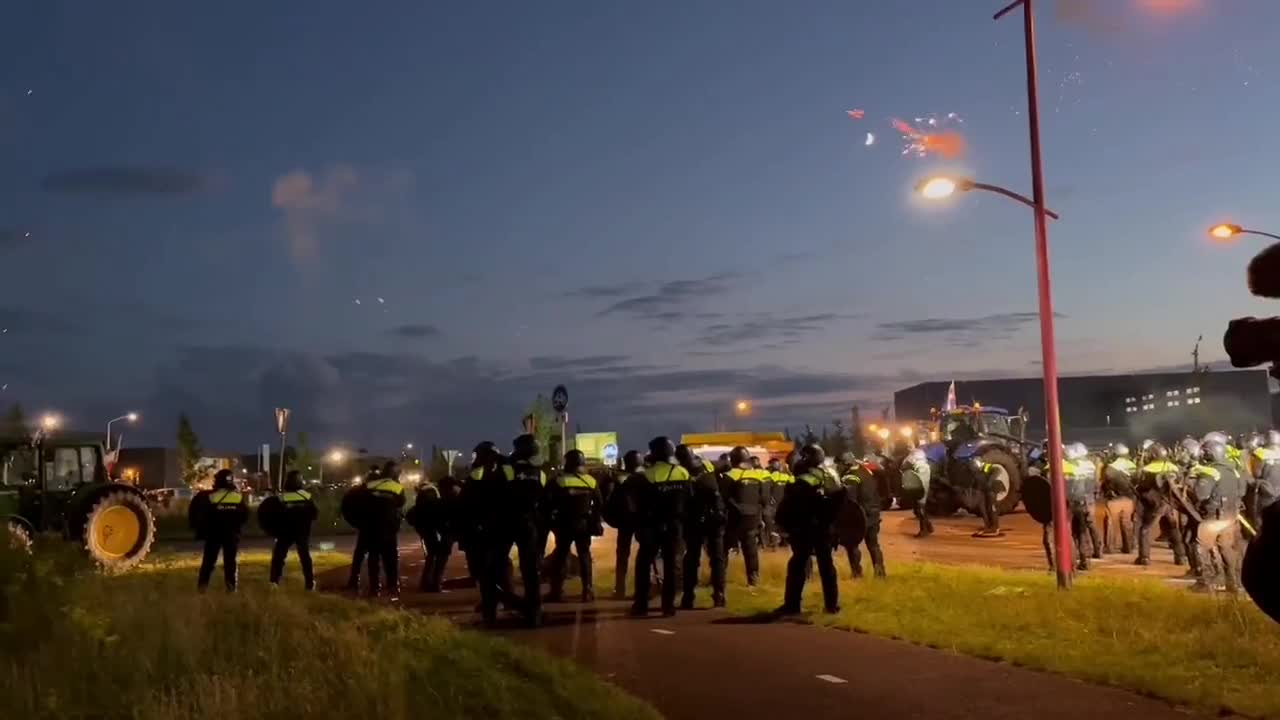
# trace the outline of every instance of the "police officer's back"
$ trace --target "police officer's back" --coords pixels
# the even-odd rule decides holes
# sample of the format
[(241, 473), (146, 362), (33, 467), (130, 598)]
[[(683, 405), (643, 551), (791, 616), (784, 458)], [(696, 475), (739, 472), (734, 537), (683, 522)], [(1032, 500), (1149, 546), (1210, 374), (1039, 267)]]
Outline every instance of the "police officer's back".
[(663, 567), (662, 606), (664, 615), (674, 615), (676, 586), (679, 582), (680, 555), (684, 548), (683, 538), (687, 507), (691, 494), (691, 478), (688, 472), (674, 461), (675, 446), (664, 435), (650, 441), (649, 447), (654, 463), (645, 469), (646, 487), (644, 505), (648, 507), (644, 511), (650, 525), (644, 537), (636, 565), (635, 597), (631, 612), (635, 615), (644, 615), (648, 612), (649, 590), (649, 566), (655, 557), (661, 555)]
[[(846, 452), (839, 457), (838, 466), (841, 472), (841, 482), (845, 487), (848, 498), (859, 506), (865, 519), (865, 529), (864, 540), (871, 558), (876, 577), (886, 577), (886, 571), (883, 552), (878, 539), (881, 523), (881, 502), (877, 483), (872, 472), (859, 462), (853, 452)], [(859, 543), (847, 543), (846, 548), (853, 578), (861, 578), (863, 573)]]
[(1240, 505), (1245, 494), (1246, 484), (1244, 479), (1224, 444), (1217, 442), (1210, 442), (1205, 445), (1205, 455), (1212, 473), (1206, 473), (1198, 480), (1195, 494), (1200, 504), (1201, 521), (1198, 528), (1198, 543), (1203, 548), (1216, 550), (1223, 567), (1223, 577), (1227, 591), (1233, 593), (1239, 589), (1241, 568), (1239, 517)]
[(404, 486), (399, 482), (399, 468), (392, 462), (386, 462), (378, 478), (365, 484), (369, 494), (368, 518), (370, 594), (377, 595), (381, 590), (380, 570), (385, 572), (387, 590), (392, 599), (397, 599), (400, 591), (398, 538), (405, 501)]
[(577, 551), (582, 589), (582, 602), (594, 601), (593, 566), (591, 551), (591, 538), (602, 534), (601, 515), (602, 498), (596, 478), (586, 470), (584, 452), (574, 449), (565, 454), (563, 471), (548, 485), (547, 500), (551, 510), (551, 527), (556, 539), (549, 566), (550, 584), (549, 603), (562, 601), (566, 564), (572, 548)]
[(295, 470), (287, 473), (283, 488), (284, 492), (278, 496), (281, 510), (280, 524), (273, 548), (270, 569), (270, 581), (274, 584), (279, 584), (283, 576), (284, 565), (290, 547), (296, 547), (306, 589), (312, 591), (315, 587), (313, 565), (309, 546), (312, 527), (318, 516), (318, 509), (310, 493), (303, 488), (303, 483), (300, 472)]
[(785, 614), (799, 613), (809, 557), (816, 558), (823, 591), (825, 608), (829, 612), (838, 612), (838, 595), (837, 578), (832, 554), (835, 518), (837, 509), (845, 500), (845, 488), (824, 469), (825, 454), (818, 445), (804, 447), (794, 470), (795, 481), (788, 486), (778, 510), (778, 521), (789, 535), (792, 553), (787, 565), (786, 583), (784, 603), (778, 611)]
[(605, 520), (617, 530), (615, 557), (615, 582), (614, 599), (626, 598), (627, 575), (631, 554), (632, 543), (643, 524), (640, 514), (641, 488), (648, 483), (643, 475), (642, 458), (638, 451), (630, 450), (625, 453), (622, 460), (622, 468), (619, 479), (613, 483), (605, 502)]
[(725, 502), (720, 493), (720, 483), (713, 465), (694, 454), (688, 445), (682, 444), (676, 447), (675, 456), (678, 463), (688, 472), (692, 479), (691, 493), (686, 515), (685, 538), (686, 549), (683, 568), (683, 590), (681, 602), (682, 609), (693, 609), (702, 553), (705, 548), (711, 571), (712, 597), (714, 607), (724, 607), (726, 602), (724, 536), (726, 517)]
[(237, 557), (241, 531), (249, 515), (247, 497), (237, 490), (231, 470), (223, 469), (215, 474), (212, 490), (201, 491), (192, 501), (189, 511), (189, 519), (198, 537), (204, 540), (203, 556), (198, 576), (198, 590), (206, 590), (220, 554), (223, 562), (225, 584), (228, 591), (235, 591), (238, 579)]
[(505, 563), (513, 544), (518, 551), (519, 565), (524, 588), (524, 613), (526, 622), (531, 625), (541, 624), (540, 566), (543, 550), (544, 507), (542, 503), (547, 480), (546, 475), (535, 462), (540, 450), (537, 440), (530, 434), (523, 434), (513, 440), (513, 450), (506, 463), (500, 467), (506, 480), (503, 494), (504, 526), (500, 530), (503, 544), (491, 561)]
[(728, 531), (733, 535), (728, 545), (740, 548), (744, 561), (748, 586), (755, 586), (759, 580), (759, 534), (764, 506), (768, 502), (766, 482), (770, 480), (769, 475), (761, 469), (755, 467), (749, 452), (744, 446), (734, 447), (730, 454), (731, 467), (724, 475), (728, 480), (729, 495), (727, 499), (728, 517)]

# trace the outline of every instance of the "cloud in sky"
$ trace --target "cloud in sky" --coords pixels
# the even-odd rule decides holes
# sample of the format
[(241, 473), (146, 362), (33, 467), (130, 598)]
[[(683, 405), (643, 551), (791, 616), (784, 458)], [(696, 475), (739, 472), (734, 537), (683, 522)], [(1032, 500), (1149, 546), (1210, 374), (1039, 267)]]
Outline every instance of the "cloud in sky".
[(361, 170), (347, 164), (335, 164), (318, 173), (297, 169), (275, 178), (271, 192), (271, 204), (284, 214), (291, 252), (295, 260), (307, 259), (315, 253), (326, 230), (336, 225), (350, 223), (369, 223), (385, 220), (396, 205), (402, 201), (413, 185), (413, 175), (401, 171), (381, 172)]
[[(728, 294), (734, 289), (734, 281), (743, 278), (739, 273), (723, 272), (698, 278), (668, 281), (663, 283), (650, 293), (638, 294), (630, 293), (630, 297), (613, 302), (599, 312), (599, 316), (626, 315), (638, 319), (668, 322), (686, 317), (705, 301)], [(627, 292), (611, 297), (620, 297)]]
[(800, 316), (773, 316), (761, 315), (738, 322), (723, 322), (710, 325), (703, 330), (701, 341), (706, 345), (719, 347), (743, 343), (753, 343), (769, 349), (775, 349), (808, 336), (820, 333), (839, 320), (856, 318), (856, 315), (833, 313), (820, 313)]
[(48, 175), (42, 180), (42, 188), (50, 192), (76, 195), (80, 194), (187, 195), (206, 189), (210, 184), (208, 177), (198, 172), (173, 167), (121, 166), (100, 166), (69, 169)]
[(1018, 332), (1037, 323), (1039, 316), (1037, 312), (1011, 312), (964, 318), (928, 318), (912, 320), (881, 322), (876, 325), (876, 333), (873, 338), (878, 341), (891, 341), (918, 338), (938, 339), (950, 345), (968, 347), (975, 347), (983, 343), (1010, 339)]
[(407, 323), (396, 326), (390, 330), (391, 334), (398, 337), (406, 339), (425, 339), (435, 337), (441, 334), (439, 329), (435, 325), (424, 323)]

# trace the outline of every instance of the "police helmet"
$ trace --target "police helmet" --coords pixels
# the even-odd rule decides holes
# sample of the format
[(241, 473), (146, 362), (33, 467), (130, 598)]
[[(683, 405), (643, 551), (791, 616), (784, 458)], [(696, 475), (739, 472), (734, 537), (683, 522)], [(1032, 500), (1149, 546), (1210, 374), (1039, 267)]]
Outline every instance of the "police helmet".
[(670, 439), (666, 436), (659, 436), (652, 439), (648, 445), (650, 452), (654, 457), (656, 461), (668, 460), (673, 456), (675, 449), (674, 445)]
[(1224, 432), (1218, 431), (1213, 431), (1206, 434), (1201, 440), (1202, 444), (1207, 444), (1211, 442), (1221, 443), (1224, 446), (1229, 445), (1230, 439)]
[(676, 461), (686, 468), (692, 468), (694, 465), (694, 450), (684, 443), (680, 443), (676, 448)]
[(858, 463), (856, 455), (852, 452), (847, 451), (838, 456), (837, 461), (838, 466), (845, 468), (851, 467)]
[(1280, 431), (1273, 429), (1267, 431), (1265, 438), (1266, 438), (1265, 443), (1268, 447), (1280, 447)]
[(1064, 445), (1064, 456), (1069, 460), (1076, 460), (1083, 459), (1088, 453), (1086, 446), (1082, 443), (1078, 442), (1074, 442)]
[(302, 478), (300, 472), (296, 470), (291, 470), (286, 475), (283, 485), (283, 490), (290, 492), (301, 490), (303, 486)]
[(762, 468), (761, 459), (757, 456), (751, 456), (750, 461), (752, 469), (758, 469)]
[(810, 469), (820, 467), (823, 465), (826, 459), (825, 452), (820, 445), (815, 444), (811, 444), (803, 447), (800, 451), (796, 465), (805, 469)]
[(1130, 451), (1127, 445), (1121, 442), (1116, 442), (1111, 447), (1111, 455), (1114, 457), (1127, 457), (1130, 455)]
[(655, 462), (655, 456), (651, 453), (646, 453), (642, 459), (642, 466), (647, 467), (652, 466)]
[(1264, 445), (1266, 441), (1265, 437), (1258, 433), (1252, 433), (1246, 437), (1241, 445), (1242, 448), (1247, 451), (1251, 451)]
[(512, 455), (513, 459), (520, 460), (530, 460), (534, 458), (539, 454), (540, 448), (538, 443), (534, 435), (526, 433), (515, 438), (512, 443), (513, 450)]
[(628, 450), (623, 457), (623, 469), (629, 472), (633, 472), (638, 471), (642, 464), (643, 459), (640, 453), (636, 450)]
[(782, 465), (781, 461), (777, 458), (771, 458), (768, 463), (767, 467), (769, 471), (774, 472), (778, 472), (782, 470)]
[(726, 453), (722, 453), (717, 460), (717, 470), (726, 471), (731, 467), (729, 454)]
[(1156, 444), (1158, 444), (1153, 440), (1149, 438), (1143, 440), (1141, 444), (1141, 451), (1146, 452)]
[(382, 467), (381, 476), (388, 479), (396, 479), (399, 477), (400, 473), (398, 465), (393, 461), (386, 461)]
[(1147, 449), (1147, 453), (1150, 458), (1157, 460), (1167, 460), (1169, 456), (1168, 449), (1162, 444), (1158, 442), (1151, 442)]
[(483, 441), (476, 445), (473, 451), (472, 461), (473, 465), (483, 465), (495, 457), (500, 454), (496, 444), (491, 441)]
[(1203, 444), (1203, 450), (1206, 458), (1215, 463), (1222, 463), (1226, 462), (1228, 456), (1226, 444), (1214, 441), (1210, 441)]
[(904, 460), (905, 464), (916, 466), (924, 465), (927, 464), (927, 457), (925, 453), (922, 449), (916, 448), (908, 452)]
[(564, 469), (569, 472), (574, 472), (583, 467), (585, 463), (585, 455), (581, 450), (575, 449), (567, 452), (564, 456)]
[(215, 488), (224, 489), (234, 487), (233, 474), (231, 470), (227, 469), (223, 469), (216, 472), (214, 476), (213, 485)]
[(748, 450), (745, 447), (739, 446), (732, 449), (729, 458), (730, 464), (734, 467), (739, 467), (750, 463), (751, 458)]
[(1201, 459), (1203, 448), (1201, 443), (1193, 438), (1188, 437), (1182, 440), (1179, 445), (1179, 450), (1186, 461), (1197, 461)]

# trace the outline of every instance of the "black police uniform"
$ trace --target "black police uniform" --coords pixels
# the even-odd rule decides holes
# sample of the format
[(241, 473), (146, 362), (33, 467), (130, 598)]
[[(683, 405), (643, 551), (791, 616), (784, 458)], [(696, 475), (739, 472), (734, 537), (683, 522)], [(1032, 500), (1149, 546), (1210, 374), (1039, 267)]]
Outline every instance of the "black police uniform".
[(799, 613), (809, 560), (815, 557), (822, 586), (825, 608), (829, 613), (838, 611), (838, 594), (837, 575), (832, 555), (835, 543), (834, 532), (836, 510), (844, 500), (845, 490), (836, 479), (819, 467), (809, 468), (802, 466), (796, 470), (795, 481), (787, 486), (778, 511), (778, 522), (788, 534), (792, 555), (787, 565), (784, 605), (779, 609), (785, 613)]
[(363, 482), (347, 491), (341, 500), (341, 513), (343, 518), (358, 531), (354, 545), (347, 590), (351, 592), (358, 592), (360, 575), (365, 565), (369, 551), (371, 534), (367, 528), (371, 501), (367, 485), (378, 479), (380, 473), (377, 468), (371, 468), (365, 476)]
[[(886, 570), (883, 551), (879, 541), (882, 508), (877, 482), (870, 472), (859, 464), (848, 468), (841, 480), (850, 498), (861, 507), (866, 519), (866, 529), (864, 541), (871, 559), (876, 577), (886, 577)], [(853, 578), (863, 578), (863, 570), (860, 546), (856, 544), (845, 546)]]
[(236, 591), (238, 579), (238, 551), (241, 531), (249, 515), (247, 497), (235, 489), (228, 470), (226, 477), (216, 480), (214, 489), (200, 492), (192, 501), (189, 511), (189, 518), (198, 538), (204, 541), (202, 560), (198, 575), (198, 590), (206, 591), (220, 554), (222, 558), (226, 589), (230, 592)]
[(725, 473), (730, 491), (727, 503), (728, 513), (728, 530), (732, 537), (728, 544), (739, 549), (743, 557), (748, 585), (753, 586), (759, 583), (759, 559), (760, 531), (763, 507), (767, 503), (765, 481), (770, 479), (766, 471), (740, 466), (731, 469)]
[(502, 498), (503, 519), (498, 540), (488, 552), (487, 571), (491, 577), (500, 577), (508, 572), (511, 547), (515, 547), (518, 554), (518, 563), (524, 591), (522, 609), (526, 622), (536, 625), (541, 622), (541, 606), (540, 569), (544, 544), (543, 515), (544, 509), (542, 504), (546, 483), (546, 474), (532, 462), (532, 457), (513, 456), (499, 468), (505, 481)]
[(681, 563), (684, 550), (683, 533), (686, 520), (686, 507), (692, 491), (692, 481), (688, 472), (669, 457), (656, 457), (654, 464), (645, 469), (645, 484), (642, 515), (649, 526), (643, 529), (635, 571), (635, 592), (632, 614), (639, 615), (647, 613), (650, 593), (650, 566), (659, 555), (662, 560), (662, 610), (665, 615), (673, 615), (676, 610), (675, 600), (676, 588), (682, 576)]
[[(1246, 482), (1235, 465), (1227, 461), (1215, 461), (1208, 466), (1217, 474), (1210, 474), (1199, 481), (1196, 493), (1197, 498), (1206, 498), (1200, 504), (1201, 518), (1200, 546), (1203, 552), (1216, 551), (1221, 562), (1224, 583), (1228, 592), (1236, 592), (1240, 587), (1241, 563), (1239, 517), (1240, 506), (1246, 491)], [(1202, 555), (1202, 565), (1207, 566), (1206, 558)]]
[(726, 605), (726, 585), (724, 540), (726, 517), (725, 503), (719, 489), (719, 481), (713, 465), (696, 457), (691, 457), (687, 463), (682, 460), (681, 464), (692, 476), (692, 485), (685, 529), (686, 550), (683, 565), (683, 591), (681, 605), (682, 609), (693, 609), (702, 555), (704, 547), (710, 565), (713, 605), (718, 608)]
[(1155, 459), (1141, 467), (1136, 487), (1137, 496), (1138, 556), (1134, 563), (1144, 565), (1149, 564), (1153, 530), (1158, 522), (1168, 531), (1175, 558), (1175, 564), (1184, 564), (1186, 560), (1186, 551), (1181, 534), (1171, 516), (1174, 511), (1167, 497), (1171, 483), (1178, 482), (1181, 471), (1177, 465), (1165, 459)]
[(615, 555), (615, 583), (614, 596), (616, 600), (626, 598), (627, 575), (631, 557), (632, 545), (642, 524), (640, 516), (640, 504), (643, 488), (647, 482), (637, 463), (637, 468), (625, 472), (620, 481), (614, 483), (606, 500), (606, 517), (617, 532)]
[(1088, 570), (1089, 555), (1086, 550), (1091, 542), (1094, 558), (1100, 557), (1102, 541), (1094, 519), (1094, 512), (1097, 496), (1096, 466), (1091, 462), (1083, 460), (1066, 460), (1063, 465), (1064, 478), (1067, 486), (1068, 503), (1071, 516), (1071, 526), (1076, 558), (1077, 570)]
[(296, 486), (290, 490), (290, 484), (286, 481), (286, 491), (279, 496), (283, 509), (281, 531), (274, 544), (270, 564), (270, 581), (274, 584), (279, 584), (283, 576), (284, 566), (290, 548), (295, 547), (303, 575), (305, 588), (312, 591), (315, 587), (313, 564), (310, 552), (310, 537), (313, 524), (318, 516), (318, 509), (310, 493)]
[(462, 533), (469, 572), (476, 582), (481, 594), (480, 611), (485, 623), (494, 623), (499, 602), (510, 602), (511, 568), (509, 555), (511, 544), (507, 535), (508, 515), (506, 505), (507, 479), (506, 466), (496, 452), (491, 456), (478, 456), (463, 487), (461, 499), (463, 528)]
[(575, 468), (562, 473), (548, 486), (547, 501), (552, 510), (551, 525), (556, 540), (548, 568), (550, 583), (549, 601), (557, 602), (562, 599), (566, 564), (571, 550), (577, 550), (583, 602), (594, 601), (593, 566), (591, 551), (591, 539), (601, 534), (600, 513), (603, 501), (595, 478), (583, 470)]
[(369, 494), (369, 538), (368, 543), (369, 559), (370, 595), (377, 595), (381, 590), (381, 575), (385, 574), (387, 591), (391, 597), (398, 597), (400, 591), (398, 538), (405, 499), (403, 486), (395, 477), (383, 477), (366, 484)]
[(419, 488), (414, 505), (406, 514), (406, 519), (419, 535), (425, 556), (425, 561), (420, 581), (420, 591), (432, 593), (441, 592), (447, 563), (452, 551), (454, 540), (454, 517), (458, 502), (457, 498), (458, 486), (452, 478), (444, 478), (440, 484), (428, 484)]

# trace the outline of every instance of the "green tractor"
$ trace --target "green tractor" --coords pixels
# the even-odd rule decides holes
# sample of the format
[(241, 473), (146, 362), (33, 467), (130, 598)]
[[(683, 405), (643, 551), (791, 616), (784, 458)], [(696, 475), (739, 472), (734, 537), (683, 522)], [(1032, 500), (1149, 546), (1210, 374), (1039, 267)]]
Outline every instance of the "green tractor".
[(58, 533), (68, 540), (81, 544), (90, 557), (106, 570), (119, 571), (134, 567), (148, 555), (156, 535), (154, 517), (142, 493), (136, 487), (109, 480), (102, 445), (95, 440), (37, 434), (36, 438), (0, 439), (0, 522), (6, 523), (11, 541), (29, 547), (34, 533)]

